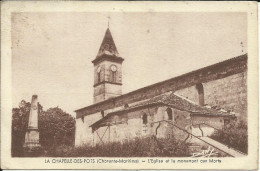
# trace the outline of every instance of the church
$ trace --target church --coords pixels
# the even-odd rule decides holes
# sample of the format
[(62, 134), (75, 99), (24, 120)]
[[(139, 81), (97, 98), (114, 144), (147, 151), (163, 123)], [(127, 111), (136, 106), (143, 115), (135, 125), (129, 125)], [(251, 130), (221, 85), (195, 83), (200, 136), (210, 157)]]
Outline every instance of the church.
[(107, 28), (106, 32), (97, 55), (92, 62), (94, 66), (94, 104), (88, 106), (80, 109), (76, 110), (76, 121), (75, 146), (87, 145), (94, 146), (100, 144), (111, 142), (121, 142), (133, 139), (137, 137), (145, 137), (153, 135), (160, 138), (173, 136), (184, 141), (192, 141), (192, 137), (197, 137), (203, 141), (214, 132), (215, 129), (225, 129), (229, 123), (238, 119), (247, 121), (247, 54), (235, 57), (229, 59), (185, 74), (133, 91), (126, 94), (122, 94), (122, 65), (124, 58), (120, 56), (109, 28)]

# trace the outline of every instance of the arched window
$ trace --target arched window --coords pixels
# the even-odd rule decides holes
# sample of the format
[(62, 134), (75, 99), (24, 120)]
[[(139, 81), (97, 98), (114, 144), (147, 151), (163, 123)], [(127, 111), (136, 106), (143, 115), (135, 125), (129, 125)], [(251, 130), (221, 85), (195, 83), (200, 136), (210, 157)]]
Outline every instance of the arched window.
[(102, 82), (101, 81), (101, 72), (96, 73), (98, 74), (98, 83)]
[(111, 80), (112, 82), (116, 82), (116, 71), (111, 71), (111, 77), (112, 75)]
[(113, 64), (113, 65), (110, 66), (111, 72), (111, 82), (116, 82), (116, 78), (117, 66)]
[(84, 124), (84, 116), (82, 116), (81, 119)]
[(143, 124), (147, 124), (147, 114), (144, 114), (142, 118), (143, 120)]
[(166, 111), (168, 116), (168, 120), (173, 120), (172, 108), (171, 110), (171, 108), (167, 108)]
[(196, 85), (196, 88), (198, 92), (199, 100), (199, 105), (202, 105), (203, 107), (204, 103), (204, 89), (202, 84), (200, 83)]

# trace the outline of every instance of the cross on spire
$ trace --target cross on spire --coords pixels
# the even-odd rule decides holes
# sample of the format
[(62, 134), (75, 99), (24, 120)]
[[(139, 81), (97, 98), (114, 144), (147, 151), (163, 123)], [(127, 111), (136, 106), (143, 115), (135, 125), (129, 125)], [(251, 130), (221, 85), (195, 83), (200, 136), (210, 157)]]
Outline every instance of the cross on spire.
[(106, 31), (106, 32), (100, 47), (97, 57), (99, 57), (105, 54), (108, 55), (115, 56), (119, 57), (119, 55), (115, 44), (110, 31), (108, 27)]
[(244, 50), (243, 49), (244, 47), (243, 42), (241, 42), (242, 54)]
[(106, 17), (108, 18), (108, 27), (109, 29), (109, 24), (110, 16)]

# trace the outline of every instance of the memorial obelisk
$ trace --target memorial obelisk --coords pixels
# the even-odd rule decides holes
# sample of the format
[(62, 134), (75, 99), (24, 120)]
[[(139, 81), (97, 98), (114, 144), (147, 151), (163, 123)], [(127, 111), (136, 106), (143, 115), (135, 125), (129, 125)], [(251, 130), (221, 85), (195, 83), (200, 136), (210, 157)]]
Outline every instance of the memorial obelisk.
[(24, 147), (28, 153), (29, 152), (33, 150), (31, 149), (35, 149), (35, 147), (40, 147), (39, 139), (38, 122), (38, 97), (37, 95), (33, 95), (32, 98), (30, 111), (28, 125), (25, 137), (25, 140)]

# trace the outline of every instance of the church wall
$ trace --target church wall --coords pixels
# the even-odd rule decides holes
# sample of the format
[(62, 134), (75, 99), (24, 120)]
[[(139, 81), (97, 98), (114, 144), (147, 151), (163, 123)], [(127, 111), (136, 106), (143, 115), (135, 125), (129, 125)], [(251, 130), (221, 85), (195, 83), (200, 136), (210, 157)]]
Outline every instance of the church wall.
[(115, 79), (116, 83), (122, 83), (122, 64), (121, 64), (114, 62), (108, 61), (104, 61), (99, 64), (95, 66), (94, 71), (94, 84), (97, 84), (98, 82), (98, 77), (97, 73), (98, 75), (97, 69), (100, 65), (101, 69), (100, 81), (102, 82), (105, 81), (112, 82), (112, 72), (110, 67), (112, 66), (110, 65), (115, 65), (117, 68), (116, 75)]
[[(247, 120), (247, 72), (243, 72), (220, 79), (214, 80), (208, 82), (202, 83), (204, 88), (204, 100), (205, 104), (207, 104), (211, 106), (217, 106), (222, 108), (226, 110), (231, 110), (239, 114), (240, 114), (239, 118), (243, 120)], [(195, 86), (191, 86), (191, 87), (186, 88), (176, 91), (176, 93), (191, 100), (198, 104), (199, 104), (199, 100), (198, 91)]]
[[(100, 95), (96, 95), (94, 98), (94, 103), (98, 103), (98, 102), (106, 100), (105, 99), (105, 94), (99, 94)], [(104, 89), (103, 88), (103, 90), (104, 90)]]
[[(122, 70), (121, 72), (122, 67), (121, 66), (122, 64), (117, 63), (108, 61), (104, 61), (99, 64), (95, 66), (94, 73), (94, 86), (95, 84), (94, 91), (94, 103), (97, 103), (108, 99), (114, 97), (121, 95), (122, 95)], [(99, 85), (95, 85), (98, 83), (98, 74), (97, 69), (100, 65), (101, 69), (100, 76), (100, 84)], [(117, 71), (116, 72), (112, 72), (111, 70), (111, 66), (114, 65), (117, 67)], [(112, 76), (113, 74), (111, 73), (114, 73), (114, 77)]]
[(105, 81), (105, 76), (104, 78), (105, 72), (105, 66), (104, 62), (102, 62), (99, 64), (94, 66), (94, 85), (98, 83), (99, 82), (98, 78), (98, 74), (97, 70), (100, 65), (101, 70), (100, 71), (100, 79), (101, 83), (103, 81)]
[(230, 76), (220, 80), (215, 80), (207, 83), (206, 82), (204, 86), (205, 94), (205, 103), (210, 105), (212, 106), (216, 105), (221, 107), (225, 109), (226, 110), (231, 110), (239, 114), (238, 118), (247, 121), (247, 72), (243, 72), (245, 73), (241, 73), (234, 75)]
[[(117, 115), (112, 116), (103, 122), (111, 124), (109, 125), (98, 128), (93, 134), (91, 126), (90, 125), (102, 118), (101, 113), (97, 113), (93, 115), (89, 115), (84, 117), (84, 124), (81, 118), (76, 119), (76, 140), (75, 144), (76, 146), (84, 144), (93, 145), (102, 145), (103, 143), (114, 142), (123, 142), (128, 140), (132, 140), (138, 137), (144, 137), (154, 135), (158, 138), (164, 138), (168, 136), (173, 136), (179, 140), (183, 140), (188, 139), (188, 135), (185, 131), (189, 132), (197, 136), (202, 136), (201, 129), (203, 132), (203, 136), (207, 136), (211, 135), (214, 131), (214, 129), (210, 127), (202, 124), (200, 129), (197, 124), (205, 123), (218, 129), (222, 129), (224, 126), (224, 117), (220, 116), (219, 117), (215, 116), (193, 116), (191, 117), (189, 112), (183, 111), (174, 108), (170, 108), (173, 110), (173, 121), (169, 120), (167, 112), (166, 113), (167, 106), (162, 106), (158, 107), (155, 106), (143, 109), (142, 109), (127, 113), (124, 113)], [(143, 118), (144, 113), (148, 115), (147, 120), (147, 124), (143, 124)], [(177, 128), (166, 122), (161, 122), (159, 126), (159, 121), (167, 121), (176, 124)], [(105, 110), (105, 114), (107, 113)]]
[(118, 96), (122, 94), (122, 87), (121, 85), (106, 83), (102, 84), (101, 84), (95, 87), (94, 96), (94, 103), (99, 103), (97, 102), (103, 101), (110, 98)]
[(105, 84), (99, 84), (101, 85), (97, 85), (94, 89), (95, 89), (94, 92), (94, 97), (98, 96), (103, 95), (104, 98), (105, 88)]
[(122, 86), (120, 85), (106, 83), (105, 86), (105, 99), (107, 99), (118, 96), (122, 94)]
[[(143, 125), (142, 116), (145, 114), (149, 115), (148, 116), (148, 123), (152, 121), (152, 117), (155, 113), (156, 112), (156, 108), (155, 107), (147, 109), (143, 109), (127, 113), (115, 115), (110, 117), (109, 119), (104, 122), (106, 122), (112, 125), (108, 129), (108, 125), (103, 127), (98, 128), (95, 133), (95, 144), (96, 142), (97, 144), (100, 139), (97, 135), (97, 133), (102, 135), (104, 134), (102, 140), (104, 143), (111, 142), (121, 142), (134, 139), (135, 138), (144, 136), (149, 133), (144, 131), (146, 130), (144, 129), (148, 130), (144, 124)], [(149, 123), (148, 125), (147, 123), (147, 127), (150, 127)], [(106, 128), (107, 130), (105, 134), (105, 132)]]
[(197, 104), (199, 104), (199, 98), (197, 90), (195, 86), (196, 85), (189, 87), (179, 90), (178, 89), (175, 93), (183, 97), (192, 101)]
[[(102, 123), (108, 123), (112, 126), (104, 126), (97, 129), (94, 134), (94, 144), (106, 143), (111, 142), (121, 142), (129, 140), (133, 140), (135, 138), (140, 137), (144, 137), (154, 135), (158, 138), (164, 138), (168, 136), (175, 136), (177, 139), (184, 140), (189, 136), (185, 131), (191, 132), (191, 118), (189, 113), (185, 111), (182, 111), (172, 108), (173, 112), (173, 121), (169, 120), (167, 112), (166, 113), (167, 106), (161, 106), (159, 107), (151, 107), (131, 112), (112, 116), (108, 119)], [(161, 122), (159, 126), (159, 121), (163, 121), (163, 120), (174, 123), (180, 128), (174, 127), (166, 122)], [(143, 124), (143, 118), (144, 114), (147, 114), (147, 124)], [(102, 141), (99, 140), (102, 139)]]
[[(192, 119), (192, 131), (193, 135), (200, 136), (209, 136), (213, 134), (215, 130), (214, 128), (221, 130), (224, 128), (224, 117), (222, 116), (193, 116)], [(200, 127), (199, 129), (199, 124), (201, 124)], [(204, 123), (207, 124), (207, 125), (202, 124)], [(208, 124), (210, 126), (207, 126)], [(203, 131), (203, 135), (202, 133)]]
[(75, 146), (77, 146), (85, 144), (89, 145), (93, 145), (93, 137), (92, 128), (88, 126), (90, 126), (91, 125), (102, 118), (102, 116), (100, 112), (97, 113), (92, 115), (89, 115), (84, 117), (84, 123), (81, 118), (76, 119), (76, 123), (75, 138)]
[(109, 61), (104, 61), (103, 64), (104, 62), (105, 72), (105, 81), (113, 82), (112, 81), (112, 72), (110, 67), (112, 66), (110, 65), (116, 65), (117, 69), (116, 73), (115, 78), (116, 83), (122, 83), (122, 64), (117, 63)]

